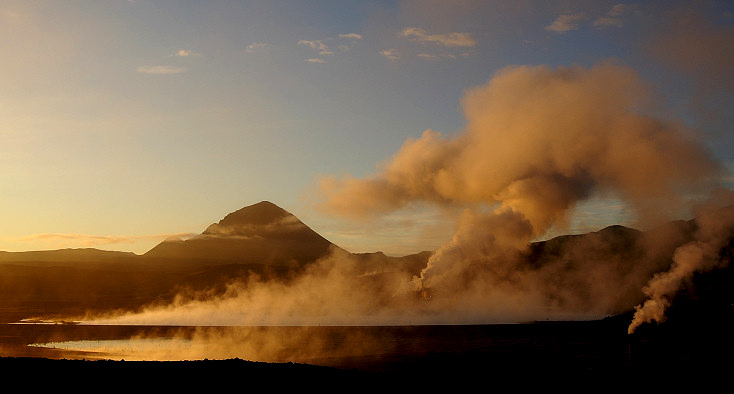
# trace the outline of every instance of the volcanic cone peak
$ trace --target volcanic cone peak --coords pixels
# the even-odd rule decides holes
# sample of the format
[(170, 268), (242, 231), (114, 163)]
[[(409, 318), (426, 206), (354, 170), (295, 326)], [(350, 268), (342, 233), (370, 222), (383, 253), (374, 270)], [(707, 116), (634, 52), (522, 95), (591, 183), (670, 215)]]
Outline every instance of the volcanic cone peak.
[(332, 244), (311, 229), (290, 213), (270, 202), (264, 201), (242, 208), (225, 216), (222, 220), (209, 226), (203, 233), (183, 241), (163, 242), (146, 253), (146, 257), (174, 258), (196, 260), (266, 264), (296, 265), (315, 260), (325, 255)]
[(222, 220), (209, 226), (201, 235), (208, 236), (263, 236), (267, 234), (290, 232), (304, 229), (306, 226), (293, 215), (283, 209), (272, 203), (267, 201), (262, 202), (242, 208), (225, 216)]

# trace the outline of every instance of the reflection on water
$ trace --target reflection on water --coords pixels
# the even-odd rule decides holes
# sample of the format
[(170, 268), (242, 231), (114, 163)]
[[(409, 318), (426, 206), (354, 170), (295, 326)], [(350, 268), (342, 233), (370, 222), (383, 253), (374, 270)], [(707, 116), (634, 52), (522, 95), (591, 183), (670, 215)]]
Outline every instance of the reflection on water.
[(731, 325), (715, 331), (711, 326), (700, 328), (688, 324), (679, 329), (645, 331), (631, 335), (627, 334), (628, 318), (601, 321), (458, 326), (290, 326), (245, 327), (111, 326), (94, 326), (75, 324), (0, 324), (0, 357), (27, 357), (56, 359), (173, 361), (180, 360), (211, 360), (234, 359), (267, 362), (290, 362), (368, 371), (415, 372), (438, 371), (445, 367), (458, 371), (486, 374), (491, 369), (518, 370), (557, 368), (562, 371), (597, 369), (618, 370), (632, 366), (639, 368), (671, 366), (712, 366), (732, 355)]
[(234, 327), (224, 326), (202, 327), (152, 326), (94, 326), (74, 324), (0, 324), (0, 357), (40, 357), (62, 359), (144, 360), (155, 361), (239, 359), (254, 361), (303, 363), (347, 368), (376, 369), (439, 358), (448, 359), (453, 363), (481, 360), (485, 363), (493, 359), (506, 363), (509, 355), (522, 362), (548, 362), (547, 358), (569, 357), (576, 362), (589, 359), (626, 360), (628, 348), (626, 325), (612, 328), (592, 322), (577, 322), (558, 324), (515, 324), (459, 326), (304, 326)]
[[(169, 361), (186, 359), (174, 356), (178, 353), (191, 354), (195, 344), (192, 340), (183, 338), (130, 338), (128, 339), (86, 340), (79, 340), (39, 343), (31, 343), (26, 346), (61, 350), (75, 352), (83, 352), (91, 359), (97, 358), (115, 360), (141, 360), (150, 359), (150, 355), (159, 355), (155, 359)], [(165, 353), (172, 357), (164, 357)]]

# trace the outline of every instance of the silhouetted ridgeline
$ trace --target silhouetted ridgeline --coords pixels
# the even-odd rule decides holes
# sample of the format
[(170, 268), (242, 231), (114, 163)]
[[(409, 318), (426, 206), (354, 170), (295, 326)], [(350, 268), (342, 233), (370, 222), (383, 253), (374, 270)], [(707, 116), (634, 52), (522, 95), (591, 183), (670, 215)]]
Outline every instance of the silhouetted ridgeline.
[[(26, 252), (0, 252), (0, 298), (2, 302), (1, 323), (41, 315), (67, 315), (92, 310), (117, 309), (134, 309), (146, 304), (168, 302), (183, 289), (224, 291), (226, 284), (255, 274), (264, 279), (288, 280), (318, 260), (333, 254), (350, 259), (357, 268), (351, 273), (375, 288), (387, 288), (421, 273), (431, 255), (430, 251), (402, 257), (392, 257), (377, 253), (352, 254), (338, 247), (316, 233), (291, 214), (269, 202), (261, 202), (229, 214), (199, 235), (186, 240), (166, 240), (141, 256), (132, 253), (104, 251), (93, 249), (72, 249)], [(588, 292), (592, 301), (595, 289), (584, 289), (588, 284), (588, 273), (596, 271), (605, 273), (601, 279), (624, 284), (612, 290), (616, 293), (606, 306), (613, 313), (626, 313), (643, 300), (642, 288), (651, 277), (670, 268), (674, 249), (692, 240), (697, 226), (695, 220), (677, 221), (646, 232), (621, 226), (613, 226), (587, 234), (562, 236), (532, 244), (522, 257), (522, 270), (539, 271), (553, 269), (554, 279), (542, 290), (550, 294), (572, 288)], [(686, 282), (678, 296), (693, 300), (701, 299), (714, 300), (725, 307), (733, 303), (731, 268), (726, 268), (733, 251), (731, 244), (721, 251), (721, 265), (713, 272), (696, 274), (691, 282)]]
[(401, 272), (400, 277), (408, 278), (423, 266), (428, 257), (428, 252), (402, 257), (389, 257), (381, 253), (353, 255), (333, 244), (312, 230), (291, 214), (270, 202), (264, 201), (226, 215), (222, 220), (209, 226), (202, 234), (185, 240), (165, 240), (143, 255), (93, 249), (72, 249), (20, 252), (0, 252), (0, 298), (2, 302), (0, 321), (13, 321), (31, 316), (76, 314), (87, 310), (130, 309), (154, 302), (168, 302), (182, 290), (194, 291), (215, 289), (223, 291), (227, 283), (255, 274), (264, 279), (275, 278), (282, 280), (297, 274), (308, 265), (333, 253), (343, 256), (351, 256), (364, 267), (364, 272)]
[(235, 385), (250, 387), (257, 385), (261, 387), (280, 388), (312, 387), (335, 388), (350, 382), (354, 383), (363, 380), (363, 385), (371, 386), (375, 383), (373, 374), (306, 364), (253, 362), (239, 359), (188, 361), (164, 361), (58, 360), (42, 358), (14, 358), (0, 357), (0, 368), (7, 377), (11, 376), (31, 378), (37, 382), (25, 381), (36, 389), (66, 387), (85, 387), (92, 386), (122, 388), (147, 391), (155, 389), (160, 390), (199, 390), (230, 389)]
[[(665, 322), (644, 324), (631, 334), (627, 331), (648, 279), (670, 269), (676, 249), (696, 239), (698, 221), (676, 221), (645, 232), (616, 225), (586, 234), (562, 236), (532, 244), (518, 256), (515, 268), (521, 271), (547, 271), (552, 279), (541, 290), (551, 299), (569, 288), (593, 301), (599, 291), (612, 284), (613, 297), (604, 298), (617, 314), (600, 320), (535, 322), (523, 324), (378, 326), (370, 327), (310, 327), (317, 330), (333, 330), (335, 343), (354, 334), (361, 342), (376, 341), (384, 346), (335, 356), (313, 356), (304, 362), (274, 363), (254, 362), (237, 359), (190, 361), (121, 361), (64, 359), (66, 352), (26, 345), (51, 341), (104, 338), (107, 330), (122, 330), (121, 338), (130, 338), (146, 326), (30, 325), (6, 324), (33, 317), (65, 317), (113, 309), (133, 310), (152, 303), (166, 304), (184, 289), (224, 293), (228, 283), (255, 275), (264, 280), (289, 282), (308, 270), (318, 260), (336, 253), (340, 258), (333, 261), (355, 265), (347, 273), (360, 278), (352, 283), (379, 294), (393, 294), (395, 288), (426, 267), (431, 251), (396, 258), (377, 253), (352, 254), (328, 242), (285, 211), (269, 203), (260, 203), (229, 215), (190, 240), (166, 241), (144, 255), (88, 249), (74, 249), (0, 254), (0, 371), (9, 377), (33, 375), (52, 386), (110, 384), (117, 387), (188, 390), (244, 387), (333, 389), (402, 387), (414, 390), (431, 388), (476, 389), (477, 384), (543, 389), (635, 388), (681, 387), (682, 383), (703, 390), (728, 380), (734, 354), (734, 269), (729, 263), (734, 254), (734, 237), (714, 254), (718, 264), (709, 271), (696, 273), (683, 283), (666, 314)], [(602, 286), (590, 288), (589, 274), (599, 275)]]
[(166, 240), (146, 253), (144, 257), (152, 259), (185, 259), (191, 261), (221, 263), (259, 264), (297, 268), (322, 257), (336, 246), (309, 228), (293, 215), (269, 202), (261, 202), (226, 215), (220, 222), (211, 225), (201, 234), (186, 240)]

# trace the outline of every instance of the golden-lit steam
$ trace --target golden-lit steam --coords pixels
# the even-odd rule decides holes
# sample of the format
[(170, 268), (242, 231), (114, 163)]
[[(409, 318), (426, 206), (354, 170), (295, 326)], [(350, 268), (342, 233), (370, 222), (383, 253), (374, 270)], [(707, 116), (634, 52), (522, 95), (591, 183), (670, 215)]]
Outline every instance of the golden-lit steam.
[[(255, 277), (229, 284), (227, 292), (213, 297), (208, 294), (181, 295), (175, 304), (148, 308), (138, 313), (120, 316), (88, 317), (87, 321), (100, 324), (138, 324), (264, 326), (466, 324), (573, 318), (593, 318), (630, 310), (648, 297), (658, 300), (658, 279), (650, 282), (644, 295), (641, 290), (655, 274), (671, 267), (662, 257), (676, 249), (673, 239), (684, 239), (677, 229), (645, 237), (632, 230), (609, 229), (569, 243), (556, 254), (534, 261), (530, 243), (553, 228), (563, 228), (576, 204), (597, 195), (618, 197), (628, 203), (641, 223), (658, 224), (664, 219), (678, 218), (700, 198), (716, 187), (718, 165), (682, 123), (663, 118), (647, 85), (629, 68), (609, 61), (593, 67), (508, 67), (498, 72), (487, 84), (468, 91), (462, 103), (467, 119), (466, 130), (452, 137), (428, 130), (419, 138), (407, 141), (379, 173), (366, 179), (329, 177), (319, 183), (324, 210), (349, 217), (362, 218), (388, 213), (415, 204), (432, 204), (451, 208), (462, 208), (453, 237), (435, 252), (419, 275), (389, 264), (367, 262), (339, 249), (308, 267), (301, 275), (287, 280), (265, 280)], [(431, 287), (437, 295), (429, 302), (419, 301), (414, 292), (421, 286)], [(676, 256), (676, 263), (687, 250), (682, 248)], [(642, 306), (639, 313), (647, 313), (649, 306)], [(687, 268), (687, 274), (701, 268)]]
[(143, 333), (139, 333), (123, 339), (100, 340), (64, 341), (35, 343), (30, 346), (77, 351), (82, 351), (84, 359), (124, 360), (128, 361), (143, 360), (175, 361), (242, 358), (253, 361), (270, 362), (300, 362), (329, 365), (334, 362), (334, 358), (372, 355), (395, 350), (395, 344), (384, 340), (379, 331), (353, 327), (348, 330), (328, 327), (242, 327), (201, 326), (197, 327), (151, 327)]
[(648, 299), (642, 304), (637, 306), (632, 322), (628, 328), (628, 333), (633, 333), (641, 324), (653, 321), (661, 322), (665, 320), (664, 312), (670, 306), (672, 298), (685, 281), (690, 280), (695, 273), (709, 271), (725, 263), (722, 259), (721, 251), (731, 240), (734, 235), (734, 210), (714, 210), (705, 212), (697, 218), (698, 229), (695, 234), (694, 240), (676, 248), (673, 258), (673, 262), (669, 270), (655, 275), (643, 290)]
[(614, 192), (634, 205), (640, 215), (653, 216), (673, 214), (687, 191), (696, 186), (705, 186), (716, 166), (682, 124), (645, 115), (656, 110), (647, 87), (630, 68), (610, 62), (590, 68), (509, 67), (499, 71), (489, 83), (469, 91), (463, 101), (467, 122), (466, 130), (452, 139), (430, 130), (417, 139), (408, 141), (377, 175), (367, 179), (341, 178), (325, 178), (321, 183), (325, 209), (338, 214), (359, 217), (395, 210), (418, 201), (426, 201), (442, 204), (498, 204), (519, 212), (533, 225), (533, 235), (543, 234), (549, 225), (565, 218), (571, 207), (595, 192)]
[[(549, 284), (571, 275), (552, 263), (540, 270), (531, 271), (518, 264), (519, 257), (532, 240), (545, 234), (551, 227), (562, 228), (576, 204), (595, 195), (612, 195), (627, 202), (641, 223), (651, 225), (687, 214), (692, 203), (715, 188), (719, 167), (683, 123), (662, 117), (652, 92), (631, 68), (610, 61), (591, 67), (508, 67), (498, 72), (486, 85), (470, 90), (462, 102), (467, 122), (466, 130), (451, 138), (429, 130), (419, 138), (407, 141), (378, 174), (366, 179), (327, 177), (320, 182), (324, 210), (358, 219), (397, 210), (417, 202), (468, 207), (452, 240), (437, 250), (420, 276), (414, 279), (414, 286), (439, 286), (454, 298), (462, 294), (479, 308), (512, 300), (527, 311), (548, 306), (552, 297), (570, 311), (608, 312), (624, 295), (603, 294), (600, 273), (606, 268), (593, 264), (579, 268), (588, 278), (576, 277), (568, 288), (554, 288), (560, 293), (548, 297)], [(630, 278), (618, 275), (605, 279), (626, 288)], [(593, 295), (584, 302), (580, 285)], [(632, 282), (639, 286), (642, 276)]]

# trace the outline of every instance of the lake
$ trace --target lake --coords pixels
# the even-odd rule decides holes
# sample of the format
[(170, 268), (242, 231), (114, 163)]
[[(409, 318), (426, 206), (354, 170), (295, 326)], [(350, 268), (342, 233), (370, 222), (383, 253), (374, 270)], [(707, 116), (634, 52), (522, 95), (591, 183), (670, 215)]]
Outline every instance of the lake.
[(626, 365), (630, 360), (630, 339), (622, 325), (599, 321), (514, 324), (405, 326), (245, 327), (111, 326), (68, 324), (0, 324), (0, 355), (7, 357), (35, 357), (98, 360), (209, 360), (237, 358), (247, 360), (273, 362), (292, 362), (376, 371), (429, 367), (431, 363), (455, 363), (471, 365), (481, 359), (483, 363), (520, 363), (524, 365), (565, 364), (596, 366), (600, 368)]
[[(384, 372), (400, 374), (429, 373), (451, 373), (475, 376), (490, 370), (494, 373), (505, 371), (593, 371), (636, 374), (644, 370), (701, 368), (722, 365), (730, 367), (733, 347), (730, 336), (708, 330), (708, 335), (689, 327), (679, 329), (643, 328), (633, 335), (627, 335), (628, 316), (592, 321), (540, 322), (518, 324), (394, 326), (308, 326), (235, 327), (121, 326), (66, 324), (0, 324), (0, 356), (82, 360), (169, 361), (216, 360), (235, 359), (273, 363), (299, 363), (370, 372)], [(722, 358), (730, 360), (724, 364), (719, 363)]]

